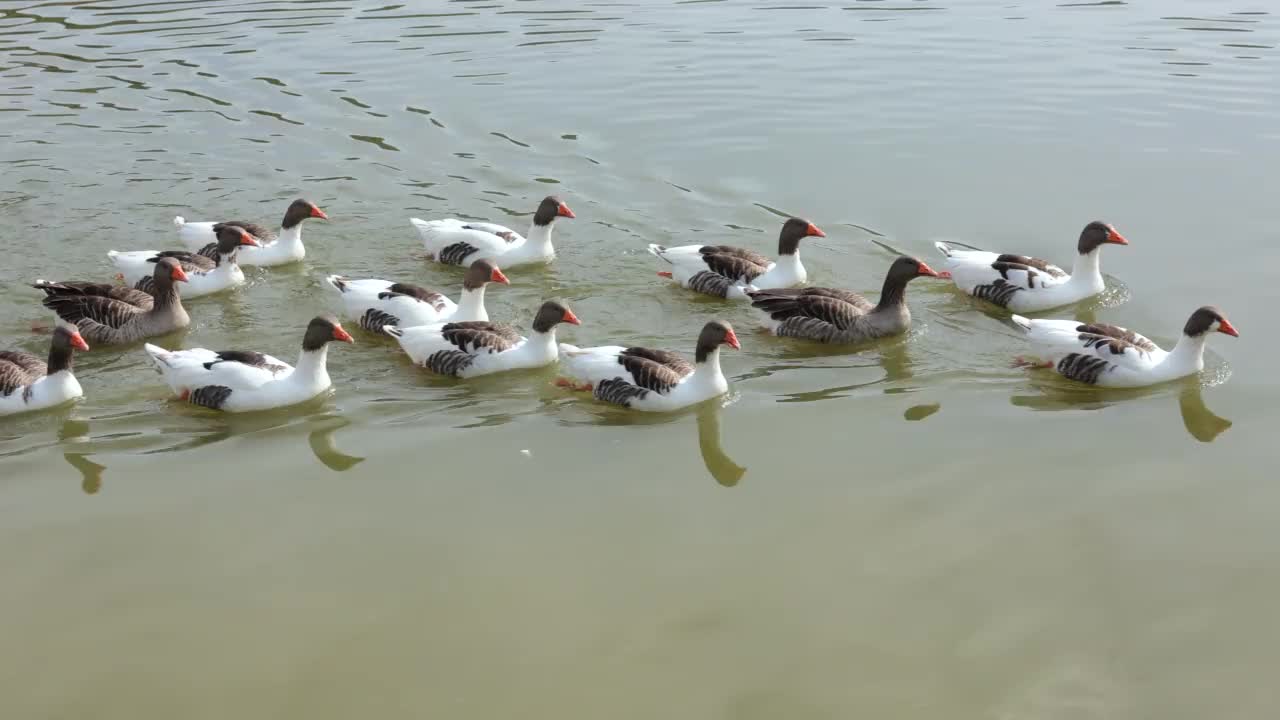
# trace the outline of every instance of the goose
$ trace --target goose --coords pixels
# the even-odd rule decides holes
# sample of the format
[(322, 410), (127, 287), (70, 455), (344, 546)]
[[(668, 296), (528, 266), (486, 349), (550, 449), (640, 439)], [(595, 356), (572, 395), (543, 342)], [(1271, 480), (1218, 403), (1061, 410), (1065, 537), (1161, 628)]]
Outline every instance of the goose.
[(216, 230), (219, 225), (230, 225), (245, 229), (259, 241), (260, 246), (242, 249), (239, 260), (241, 265), (264, 267), (283, 265), (304, 260), (305, 248), (302, 242), (301, 225), (304, 220), (311, 218), (329, 220), (328, 216), (316, 205), (304, 199), (297, 199), (290, 204), (286, 211), (278, 235), (257, 224), (235, 220), (220, 222), (203, 221), (199, 222), (188, 222), (181, 216), (175, 217), (173, 221), (178, 230), (180, 240), (189, 250), (207, 252), (211, 244), (216, 242)]
[(0, 351), (0, 416), (45, 409), (60, 405), (83, 396), (83, 391), (72, 371), (73, 350), (88, 351), (89, 346), (75, 328), (60, 324), (53, 332), (47, 362), (26, 352)]
[(719, 353), (721, 344), (740, 350), (740, 343), (731, 326), (723, 321), (714, 320), (705, 324), (698, 337), (693, 364), (676, 352), (639, 347), (607, 346), (581, 348), (568, 344), (559, 345), (561, 377), (556, 383), (575, 390), (589, 391), (599, 400), (636, 410), (660, 412), (676, 410), (728, 393), (728, 384), (720, 366)]
[(907, 283), (920, 276), (939, 277), (939, 273), (920, 260), (901, 255), (891, 264), (884, 281), (878, 303), (874, 304), (861, 295), (846, 290), (820, 287), (748, 291), (753, 307), (770, 315), (766, 326), (775, 336), (805, 339), (834, 344), (854, 343), (903, 333), (910, 327), (911, 315), (904, 298)]
[(808, 220), (792, 217), (783, 224), (778, 240), (778, 257), (775, 261), (751, 250), (725, 245), (688, 245), (671, 247), (655, 244), (648, 245), (649, 252), (673, 265), (672, 271), (660, 271), (657, 275), (675, 280), (683, 287), (714, 297), (733, 299), (746, 299), (747, 290), (785, 288), (803, 284), (807, 279), (807, 273), (800, 259), (798, 249), (801, 240), (806, 237), (825, 237), (825, 233)]
[(545, 301), (535, 315), (530, 336), (522, 338), (512, 326), (488, 322), (461, 322), (404, 328), (386, 325), (384, 331), (396, 338), (413, 362), (437, 374), (462, 378), (469, 378), (505, 371), (541, 367), (557, 360), (556, 326), (561, 323), (579, 325), (580, 321), (568, 307), (557, 301)]
[(107, 295), (89, 294), (46, 294), (41, 304), (55, 312), (60, 320), (77, 327), (82, 337), (96, 345), (127, 344), (150, 337), (164, 335), (189, 326), (190, 318), (182, 304), (175, 282), (187, 282), (187, 276), (176, 259), (162, 256), (153, 266), (154, 291), (151, 295), (153, 305), (146, 307)]
[(326, 285), (337, 292), (342, 299), (344, 315), (357, 321), (359, 327), (370, 332), (381, 333), (384, 326), (410, 327), (444, 322), (473, 321), (487, 321), (489, 317), (484, 303), (485, 287), (490, 281), (509, 285), (509, 280), (497, 266), (486, 260), (481, 260), (472, 264), (464, 277), (461, 294), (456, 304), (441, 293), (425, 289), (415, 285), (378, 279), (352, 279), (342, 276), (332, 275), (325, 278)]
[(1128, 241), (1109, 224), (1093, 220), (1082, 230), (1077, 243), (1077, 254), (1071, 274), (1044, 260), (1021, 255), (957, 249), (938, 241), (934, 245), (944, 256), (944, 266), (958, 289), (970, 295), (1016, 312), (1036, 312), (1074, 303), (1102, 292), (1106, 284), (1099, 268), (1100, 248), (1106, 244), (1129, 245)]
[(551, 239), (554, 222), (560, 217), (572, 219), (576, 215), (555, 196), (547, 196), (541, 202), (535, 213), (527, 238), (504, 226), (485, 222), (469, 222), (452, 218), (428, 221), (417, 218), (410, 219), (422, 238), (426, 250), (431, 259), (444, 264), (467, 266), (480, 258), (498, 262), (504, 267), (540, 262), (549, 262), (555, 257), (555, 251)]
[(1158, 384), (1197, 373), (1204, 369), (1203, 353), (1209, 334), (1216, 332), (1238, 338), (1239, 333), (1219, 310), (1212, 306), (1203, 306), (1194, 311), (1184, 325), (1182, 335), (1172, 350), (1165, 351), (1143, 335), (1122, 327), (1099, 323), (1081, 323), (1069, 320), (1031, 319), (1018, 315), (1012, 315), (1012, 322), (1024, 332), (1037, 361), (1019, 358), (1016, 364), (1054, 369), (1062, 377), (1099, 387), (1132, 388)]
[(303, 338), (302, 347), (296, 366), (259, 352), (238, 350), (214, 351), (202, 348), (171, 351), (147, 343), (144, 349), (155, 368), (178, 398), (191, 404), (227, 412), (247, 412), (290, 406), (309, 400), (328, 390), (332, 384), (326, 365), (328, 344), (333, 341), (353, 343), (353, 339), (332, 316), (322, 315), (310, 320)]
[(227, 290), (244, 284), (245, 277), (237, 261), (240, 248), (257, 246), (257, 240), (245, 230), (236, 226), (222, 225), (217, 230), (218, 242), (199, 253), (183, 251), (109, 251), (108, 256), (120, 272), (118, 278), (140, 290), (151, 293), (155, 290), (152, 278), (153, 265), (159, 258), (168, 257), (177, 261), (188, 276), (188, 285), (181, 290), (181, 295), (189, 299)]

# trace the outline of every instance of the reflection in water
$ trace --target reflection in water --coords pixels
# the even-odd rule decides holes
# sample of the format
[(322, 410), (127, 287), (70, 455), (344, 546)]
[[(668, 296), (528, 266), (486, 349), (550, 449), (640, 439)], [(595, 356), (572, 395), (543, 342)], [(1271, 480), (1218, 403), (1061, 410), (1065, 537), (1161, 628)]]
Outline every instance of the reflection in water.
[(932, 403), (913, 406), (904, 411), (904, 419), (908, 421), (921, 421), (931, 416), (939, 411), (941, 407), (941, 403)]
[[(907, 351), (910, 337), (900, 337), (880, 342), (874, 351), (876, 363), (885, 371), (883, 376), (872, 380), (816, 390), (785, 394), (777, 401), (781, 403), (802, 402), (811, 402), (845, 397), (855, 390), (881, 384), (891, 384), (913, 378), (912, 362)], [(766, 366), (757, 375), (767, 375), (779, 370), (801, 368), (805, 365)], [(904, 388), (889, 387), (883, 391), (887, 394), (905, 392)], [(804, 357), (813, 357), (812, 353)]]
[(65, 460), (82, 474), (82, 488), (85, 494), (93, 495), (98, 493), (102, 486), (102, 476), (107, 466), (89, 460), (89, 455), (69, 452), (64, 454)]
[(710, 401), (699, 407), (697, 414), (699, 449), (705, 468), (719, 484), (725, 487), (734, 487), (746, 473), (747, 468), (737, 465), (724, 451), (721, 444), (720, 417), (724, 406), (718, 401)]
[(334, 439), (334, 432), (351, 424), (350, 420), (338, 415), (327, 415), (316, 418), (322, 425), (309, 434), (308, 439), (311, 450), (319, 461), (327, 467), (337, 472), (343, 472), (363, 462), (365, 458), (348, 455), (337, 449)]
[(1188, 385), (1179, 395), (1179, 406), (1184, 425), (1187, 430), (1196, 440), (1206, 443), (1211, 442), (1232, 426), (1232, 422), (1216, 415), (1205, 406), (1201, 385), (1197, 382)]
[[(1013, 395), (1010, 400), (1013, 405), (1040, 411), (1081, 410), (1095, 410), (1138, 399), (1153, 397), (1168, 391), (1168, 385), (1133, 389), (1106, 389), (1083, 386), (1058, 380), (1056, 376), (1052, 381), (1032, 380), (1032, 384), (1041, 392), (1037, 395)], [(1201, 442), (1210, 443), (1232, 426), (1232, 422), (1215, 414), (1206, 407), (1203, 398), (1203, 389), (1198, 378), (1193, 378), (1186, 381), (1179, 395), (1179, 407), (1185, 429), (1192, 437)]]

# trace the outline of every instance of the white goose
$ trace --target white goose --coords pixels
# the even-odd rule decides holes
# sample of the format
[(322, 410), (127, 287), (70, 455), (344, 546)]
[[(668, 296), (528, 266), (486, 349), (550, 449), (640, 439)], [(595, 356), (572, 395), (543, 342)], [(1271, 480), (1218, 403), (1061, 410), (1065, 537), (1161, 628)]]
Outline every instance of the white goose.
[(0, 351), (0, 416), (9, 415), (55, 407), (83, 396), (83, 391), (72, 371), (73, 350), (88, 351), (89, 347), (74, 327), (59, 325), (54, 330), (46, 363), (33, 355), (23, 352)]
[(1066, 378), (1103, 387), (1131, 388), (1158, 384), (1200, 372), (1204, 368), (1203, 351), (1209, 334), (1215, 331), (1238, 338), (1238, 332), (1221, 312), (1209, 305), (1194, 311), (1184, 326), (1182, 336), (1171, 351), (1166, 351), (1144, 336), (1121, 327), (1097, 323), (1083, 323), (1067, 320), (1030, 319), (1017, 315), (1012, 316), (1013, 323), (1025, 331), (1032, 348), (1031, 354), (1039, 363), (1019, 357), (1018, 364), (1049, 368)]
[(945, 257), (943, 265), (959, 289), (970, 295), (1016, 312), (1036, 312), (1074, 303), (1102, 292), (1106, 288), (1099, 266), (1100, 248), (1106, 244), (1128, 245), (1128, 241), (1111, 226), (1100, 221), (1094, 221), (1085, 226), (1078, 239), (1077, 254), (1071, 274), (1044, 260), (1021, 255), (957, 249), (938, 241), (934, 245)]
[(189, 250), (205, 252), (216, 239), (215, 234), (219, 225), (229, 225), (243, 228), (260, 241), (260, 246), (242, 251), (239, 262), (243, 265), (264, 267), (281, 265), (301, 261), (305, 256), (305, 248), (302, 242), (301, 223), (308, 218), (329, 219), (327, 215), (314, 204), (304, 199), (299, 199), (292, 202), (286, 211), (278, 235), (255, 223), (235, 220), (221, 222), (205, 221), (188, 222), (181, 216), (175, 217), (173, 221), (178, 230), (180, 240)]
[(328, 390), (332, 385), (326, 366), (328, 344), (332, 341), (355, 342), (333, 317), (318, 316), (308, 324), (296, 367), (269, 355), (251, 351), (213, 351), (202, 348), (171, 351), (147, 343), (144, 349), (165, 382), (181, 400), (207, 408), (229, 412), (257, 411), (293, 405), (309, 400)]
[(800, 259), (798, 249), (801, 240), (806, 237), (825, 237), (825, 233), (808, 220), (790, 217), (783, 225), (778, 240), (778, 259), (774, 261), (754, 251), (727, 245), (689, 245), (670, 247), (654, 244), (648, 246), (649, 252), (671, 264), (673, 270), (658, 272), (660, 276), (673, 279), (683, 287), (715, 297), (746, 300), (749, 290), (790, 288), (807, 282), (807, 273)]
[(638, 347), (606, 346), (582, 348), (567, 344), (560, 344), (560, 365), (562, 377), (557, 383), (576, 390), (591, 391), (596, 399), (637, 410), (662, 412), (675, 410), (723, 395), (728, 391), (728, 383), (720, 368), (719, 353), (721, 344), (740, 350), (740, 344), (731, 326), (723, 321), (711, 321), (706, 324), (699, 335), (693, 365), (676, 352)]
[(541, 306), (534, 319), (530, 336), (525, 339), (510, 325), (486, 322), (463, 322), (403, 328), (388, 326), (383, 330), (396, 338), (405, 351), (415, 363), (437, 374), (465, 378), (512, 370), (540, 367), (553, 363), (557, 358), (556, 326), (562, 322), (577, 325), (581, 323), (569, 308), (556, 301), (547, 301)]
[(467, 266), (479, 258), (492, 260), (508, 268), (525, 263), (548, 262), (554, 258), (555, 251), (551, 241), (553, 225), (558, 217), (575, 218), (574, 213), (562, 202), (553, 195), (543, 199), (534, 215), (527, 238), (504, 226), (485, 222), (470, 222), (452, 218), (428, 221), (417, 218), (410, 219), (422, 238), (426, 251), (432, 259), (444, 264)]
[(471, 265), (464, 277), (461, 294), (457, 303), (440, 293), (411, 284), (378, 279), (351, 279), (336, 275), (325, 277), (326, 285), (338, 293), (342, 300), (345, 316), (356, 321), (359, 327), (371, 332), (382, 333), (384, 326), (408, 327), (447, 322), (472, 321), (488, 321), (488, 315), (484, 302), (485, 288), (490, 281), (509, 285), (509, 280), (497, 266), (486, 260), (480, 260)]
[(153, 294), (156, 287), (152, 277), (156, 262), (165, 257), (172, 258), (180, 264), (188, 280), (180, 289), (180, 296), (189, 299), (224, 291), (244, 284), (245, 277), (238, 263), (238, 253), (242, 247), (255, 247), (258, 241), (243, 228), (225, 225), (217, 230), (217, 242), (199, 253), (183, 251), (108, 251), (108, 257), (120, 272), (117, 277), (137, 289)]

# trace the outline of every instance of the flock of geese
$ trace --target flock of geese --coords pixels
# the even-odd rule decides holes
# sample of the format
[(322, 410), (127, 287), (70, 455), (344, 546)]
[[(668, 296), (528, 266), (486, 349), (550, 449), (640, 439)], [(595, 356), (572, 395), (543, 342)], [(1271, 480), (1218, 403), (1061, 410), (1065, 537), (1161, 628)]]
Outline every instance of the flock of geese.
[[(720, 320), (709, 321), (698, 334), (692, 362), (673, 350), (618, 346), (579, 347), (556, 341), (556, 327), (580, 321), (565, 303), (548, 299), (537, 309), (528, 336), (489, 318), (483, 297), (488, 283), (509, 283), (502, 269), (554, 259), (553, 224), (576, 215), (559, 199), (551, 195), (540, 202), (526, 236), (499, 224), (452, 219), (412, 220), (432, 261), (466, 268), (458, 300), (408, 282), (332, 275), (324, 279), (346, 317), (365, 331), (393, 337), (416, 364), (439, 375), (465, 378), (559, 363), (559, 386), (590, 393), (597, 399), (636, 410), (671, 411), (723, 395), (729, 388), (718, 359), (721, 347), (741, 348), (733, 327)], [(666, 264), (658, 275), (698, 293), (735, 301), (749, 301), (774, 336), (819, 343), (853, 344), (906, 332), (912, 319), (904, 297), (907, 284), (918, 276), (952, 281), (961, 292), (1016, 313), (1040, 312), (1081, 301), (1105, 289), (1098, 259), (1103, 246), (1129, 244), (1109, 223), (1091, 222), (1080, 232), (1071, 273), (1039, 258), (935, 244), (942, 258), (939, 272), (917, 258), (901, 256), (889, 265), (877, 303), (849, 290), (809, 286), (798, 248), (805, 238), (826, 236), (813, 222), (791, 217), (781, 226), (776, 257), (729, 245), (648, 246), (649, 252)], [(130, 345), (188, 327), (191, 320), (181, 300), (229, 290), (246, 282), (241, 265), (276, 266), (303, 260), (302, 222), (328, 216), (314, 204), (300, 198), (289, 205), (278, 232), (244, 221), (174, 222), (182, 249), (107, 253), (118, 272), (115, 282), (36, 280), (33, 286), (44, 293), (42, 304), (57, 315), (47, 361), (27, 353), (0, 351), (0, 415), (52, 408), (84, 395), (72, 371), (72, 353), (103, 345)], [(326, 365), (329, 342), (355, 342), (334, 316), (321, 314), (307, 324), (296, 365), (254, 350), (167, 349), (148, 343), (142, 349), (179, 400), (230, 413), (297, 405), (330, 389)], [(1192, 312), (1174, 349), (1166, 351), (1136, 332), (1115, 325), (1011, 316), (1013, 324), (1024, 331), (1032, 351), (1017, 364), (1050, 368), (1067, 379), (1104, 387), (1138, 387), (1172, 380), (1203, 370), (1203, 348), (1210, 333), (1239, 334), (1220, 311), (1207, 305)]]

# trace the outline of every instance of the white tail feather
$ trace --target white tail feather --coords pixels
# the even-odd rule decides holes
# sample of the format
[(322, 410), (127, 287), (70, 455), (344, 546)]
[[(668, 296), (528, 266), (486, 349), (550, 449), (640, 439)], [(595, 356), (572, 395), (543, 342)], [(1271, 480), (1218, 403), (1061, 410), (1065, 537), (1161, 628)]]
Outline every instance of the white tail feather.
[(1010, 317), (1014, 324), (1020, 327), (1025, 331), (1029, 332), (1032, 328), (1032, 321), (1028, 318), (1015, 314)]
[(403, 331), (398, 327), (391, 325), (382, 325), (382, 331), (388, 335), (397, 338), (403, 337)]
[(185, 219), (181, 216), (175, 216), (173, 220), (173, 224), (177, 227), (181, 228), (186, 223)]
[(345, 287), (346, 279), (345, 277), (338, 275), (331, 275), (325, 277), (325, 282), (339, 293), (345, 293), (346, 289)]
[(943, 255), (946, 257), (951, 257), (953, 252), (952, 248), (945, 243), (939, 241), (934, 243), (935, 248)]

